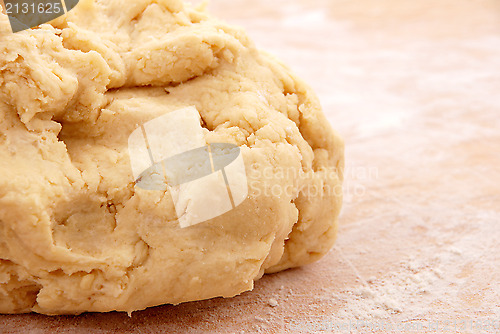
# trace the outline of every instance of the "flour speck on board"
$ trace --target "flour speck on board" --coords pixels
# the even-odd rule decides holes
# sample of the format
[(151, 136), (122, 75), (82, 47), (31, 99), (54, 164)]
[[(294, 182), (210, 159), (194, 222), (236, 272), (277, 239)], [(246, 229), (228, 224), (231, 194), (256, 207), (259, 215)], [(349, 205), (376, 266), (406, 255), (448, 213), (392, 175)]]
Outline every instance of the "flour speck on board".
[(418, 308), (426, 306), (411, 305), (415, 299), (421, 300), (426, 298), (426, 295), (432, 295), (439, 285), (442, 280), (442, 274), (438, 268), (433, 268), (437, 263), (431, 265), (422, 262), (415, 258), (409, 258), (401, 264), (401, 270), (390, 273), (381, 278), (370, 277), (365, 281), (368, 283), (352, 289), (344, 291), (343, 298), (346, 303), (344, 308), (338, 315), (344, 319), (360, 319), (364, 320), (389, 318), (393, 314), (398, 314), (410, 307), (418, 313)]

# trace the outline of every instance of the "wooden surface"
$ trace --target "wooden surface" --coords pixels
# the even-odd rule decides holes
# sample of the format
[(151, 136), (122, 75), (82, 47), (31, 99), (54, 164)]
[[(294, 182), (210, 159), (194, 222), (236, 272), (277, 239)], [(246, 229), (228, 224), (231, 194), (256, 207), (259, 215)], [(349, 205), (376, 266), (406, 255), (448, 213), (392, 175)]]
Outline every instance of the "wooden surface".
[(358, 326), (360, 332), (428, 332), (500, 332), (500, 312), (500, 0), (232, 0), (212, 0), (209, 7), (213, 13), (229, 22), (243, 26), (260, 47), (274, 53), (286, 62), (315, 89), (332, 124), (345, 137), (347, 159), (344, 209), (341, 215), (339, 237), (334, 249), (318, 263), (265, 277), (257, 283), (254, 290), (232, 299), (216, 299), (173, 306), (162, 306), (134, 313), (130, 319), (126, 314), (86, 314), (74, 317), (49, 317), (32, 314), (0, 317), (0, 333), (51, 333), (55, 331), (77, 333), (229, 333), (242, 332), (283, 333), (307, 333), (348, 332)]

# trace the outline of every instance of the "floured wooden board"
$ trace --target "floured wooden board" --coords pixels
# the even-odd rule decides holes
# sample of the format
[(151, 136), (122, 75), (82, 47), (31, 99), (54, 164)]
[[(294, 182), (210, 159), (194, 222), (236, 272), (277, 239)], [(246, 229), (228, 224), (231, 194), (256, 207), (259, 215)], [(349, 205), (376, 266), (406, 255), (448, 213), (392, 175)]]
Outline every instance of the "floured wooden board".
[(500, 3), (496, 0), (420, 0), (360, 0), (356, 1), (326, 0), (241, 0), (235, 1), (213, 0), (209, 7), (216, 16), (244, 27), (260, 47), (275, 54), (287, 63), (316, 90), (333, 125), (345, 137), (347, 158), (344, 206), (338, 240), (334, 249), (318, 263), (265, 277), (258, 281), (254, 290), (232, 299), (216, 299), (173, 306), (162, 306), (134, 313), (131, 318), (121, 313), (89, 314), (73, 317), (49, 317), (32, 314), (0, 317), (0, 333), (51, 333), (56, 331), (78, 333), (150, 333), (157, 332), (180, 333), (233, 332), (294, 333), (348, 332), (356, 329), (363, 332), (488, 332), (500, 332), (500, 167)]

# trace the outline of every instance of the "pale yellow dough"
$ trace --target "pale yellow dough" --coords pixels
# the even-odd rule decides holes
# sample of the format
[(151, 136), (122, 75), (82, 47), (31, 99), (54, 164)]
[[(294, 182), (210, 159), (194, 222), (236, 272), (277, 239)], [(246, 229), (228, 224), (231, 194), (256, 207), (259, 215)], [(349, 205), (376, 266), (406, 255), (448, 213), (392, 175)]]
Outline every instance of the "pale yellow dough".
[[(177, 0), (84, 0), (67, 15), (37, 29), (12, 34), (5, 14), (0, 16), (0, 313), (36, 312), (48, 314), (140, 310), (150, 306), (204, 299), (219, 296), (230, 297), (252, 289), (254, 283), (261, 275), (316, 261), (332, 247), (336, 234), (336, 221), (340, 210), (343, 160), (343, 143), (330, 127), (313, 92), (277, 60), (257, 50), (242, 30), (227, 25)], [(235, 209), (209, 221), (185, 228), (179, 226), (170, 193), (141, 190), (134, 185), (127, 145), (128, 136), (140, 125), (163, 114), (193, 105), (200, 113), (206, 142), (225, 142), (239, 145), (244, 159), (249, 188), (248, 198)]]

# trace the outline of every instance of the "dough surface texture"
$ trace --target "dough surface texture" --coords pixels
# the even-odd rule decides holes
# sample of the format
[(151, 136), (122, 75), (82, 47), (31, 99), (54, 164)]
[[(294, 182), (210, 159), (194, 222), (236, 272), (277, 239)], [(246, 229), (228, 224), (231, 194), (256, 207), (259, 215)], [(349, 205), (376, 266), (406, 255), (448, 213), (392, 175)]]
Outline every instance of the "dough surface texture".
[[(336, 236), (336, 224), (342, 201), (343, 142), (331, 128), (314, 93), (285, 66), (268, 54), (258, 51), (243, 31), (214, 19), (201, 8), (194, 8), (176, 0), (83, 0), (66, 15), (32, 30), (11, 33), (7, 16), (0, 14), (0, 313), (37, 312), (47, 314), (76, 314), (88, 311), (103, 312), (115, 310), (129, 312), (167, 303), (174, 304), (220, 296), (230, 297), (252, 289), (254, 282), (263, 275), (317, 261), (331, 248)], [(145, 190), (136, 186), (128, 146), (129, 136), (143, 124), (161, 116), (185, 108), (198, 111), (200, 127), (194, 134), (203, 143), (229, 143), (239, 146), (246, 173), (249, 194), (237, 207), (215, 218), (187, 227), (180, 226), (170, 191)]]

